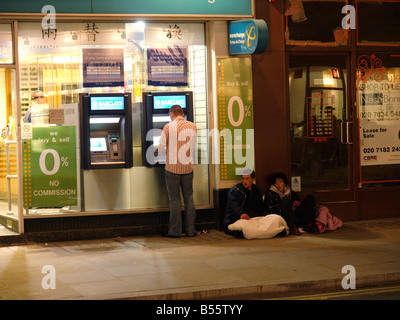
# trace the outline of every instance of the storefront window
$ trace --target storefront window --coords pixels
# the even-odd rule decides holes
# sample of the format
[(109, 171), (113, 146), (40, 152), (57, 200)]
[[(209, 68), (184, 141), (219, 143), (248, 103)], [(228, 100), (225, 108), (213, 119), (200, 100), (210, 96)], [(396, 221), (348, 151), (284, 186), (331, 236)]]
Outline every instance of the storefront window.
[(336, 46), (348, 44), (348, 30), (343, 28), (342, 24), (342, 20), (345, 16), (342, 12), (343, 7), (349, 3), (344, 0), (286, 0), (287, 7), (285, 12), (286, 20), (286, 43), (296, 45), (325, 45)]
[(365, 45), (366, 44), (375, 44), (380, 43), (400, 45), (400, 18), (399, 20), (400, 12), (400, 2), (396, 0), (379, 0), (377, 1), (357, 0), (357, 35), (359, 44)]
[(9, 64), (13, 63), (13, 58), (12, 39), (12, 31), (11, 24), (4, 24), (0, 23), (0, 64)]
[[(44, 184), (56, 184), (62, 180), (70, 182), (70, 187), (59, 190), (52, 206), (39, 203), (25, 203), (28, 214), (49, 212), (54, 213), (89, 211), (140, 210), (144, 209), (165, 208), (169, 206), (162, 167), (150, 168), (144, 167), (143, 162), (143, 122), (145, 115), (142, 98), (143, 92), (156, 91), (193, 91), (194, 120), (199, 130), (199, 136), (207, 131), (206, 53), (204, 25), (199, 23), (96, 23), (63, 23), (59, 22), (56, 29), (42, 29), (41, 23), (19, 23), (20, 82), (21, 112), (22, 119), (30, 107), (37, 92), (42, 92), (44, 105), (41, 109), (46, 118), (31, 122), (33, 134), (31, 144), (46, 141), (48, 135), (50, 140), (39, 148), (38, 162), (45, 149), (57, 150), (53, 154), (46, 156), (46, 160), (54, 158), (60, 171), (65, 171), (59, 179), (45, 177)], [(79, 149), (79, 94), (88, 92), (93, 93), (130, 92), (132, 97), (133, 169), (115, 169), (83, 170), (81, 175)], [(195, 205), (209, 205), (209, 175), (208, 164), (199, 163), (195, 169)], [(97, 64), (89, 51), (94, 49), (104, 59), (116, 59), (115, 63)], [(207, 146), (200, 142), (198, 146), (200, 153), (207, 150)], [(57, 143), (50, 148), (50, 143), (55, 134)], [(54, 168), (54, 163), (47, 163), (45, 168)], [(60, 139), (71, 144), (61, 146)], [(180, 65), (172, 62), (181, 60), (186, 62)], [(37, 173), (43, 176), (43, 170), (39, 168)]]
[(357, 61), (357, 97), (360, 145), (360, 183), (363, 187), (383, 184), (387, 186), (394, 185), (400, 185), (400, 55), (392, 54), (372, 54), (367, 53), (363, 54), (359, 54)]

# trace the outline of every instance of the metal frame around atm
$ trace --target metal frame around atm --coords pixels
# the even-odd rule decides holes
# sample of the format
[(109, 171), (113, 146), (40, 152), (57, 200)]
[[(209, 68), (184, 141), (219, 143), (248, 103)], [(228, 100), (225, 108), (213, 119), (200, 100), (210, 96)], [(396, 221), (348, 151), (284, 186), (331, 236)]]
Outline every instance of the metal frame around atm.
[[(132, 135), (132, 116), (131, 97), (131, 93), (82, 93), (79, 95), (80, 115), (80, 137), (81, 159), (81, 164), (83, 169), (103, 169), (126, 168), (133, 167)], [(124, 151), (125, 159), (124, 163), (119, 162), (115, 163), (100, 164), (92, 165), (90, 150), (90, 115), (105, 116), (121, 115), (124, 116), (125, 138), (125, 146)], [(100, 97), (103, 96), (105, 97), (110, 96), (124, 96), (124, 110), (99, 110), (93, 111), (90, 107), (90, 97)], [(89, 104), (85, 109), (84, 104), (84, 99), (89, 99)]]
[(148, 105), (146, 97), (152, 95), (152, 96), (157, 95), (172, 95), (170, 96), (184, 94), (189, 96), (187, 109), (184, 111), (187, 120), (192, 122), (194, 121), (193, 100), (193, 91), (156, 91), (154, 92), (143, 92), (143, 99), (142, 97), (143, 105), (143, 120), (142, 124), (143, 128), (142, 135), (142, 161), (145, 166), (150, 167), (165, 166), (165, 164), (149, 164), (146, 158), (146, 152), (148, 148), (152, 145), (152, 142), (146, 140), (147, 133), (153, 128), (153, 114), (162, 114), (164, 113), (169, 116), (169, 109), (167, 112), (164, 110), (154, 110), (153, 103), (149, 104)]

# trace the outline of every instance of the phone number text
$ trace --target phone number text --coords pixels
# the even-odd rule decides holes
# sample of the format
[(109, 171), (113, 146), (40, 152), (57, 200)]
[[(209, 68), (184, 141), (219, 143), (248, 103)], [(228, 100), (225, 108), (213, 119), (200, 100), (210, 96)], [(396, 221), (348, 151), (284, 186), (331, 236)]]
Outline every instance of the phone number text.
[(391, 110), (393, 111), (364, 111), (359, 113), (360, 118), (366, 118), (364, 119), (373, 118), (382, 118), (389, 117), (391, 118), (400, 117), (400, 111), (395, 111)]
[(396, 152), (400, 152), (400, 146), (398, 147), (377, 147), (373, 148), (373, 147), (368, 148), (364, 148), (363, 151), (365, 153), (370, 153), (368, 154), (375, 153), (381, 153)]

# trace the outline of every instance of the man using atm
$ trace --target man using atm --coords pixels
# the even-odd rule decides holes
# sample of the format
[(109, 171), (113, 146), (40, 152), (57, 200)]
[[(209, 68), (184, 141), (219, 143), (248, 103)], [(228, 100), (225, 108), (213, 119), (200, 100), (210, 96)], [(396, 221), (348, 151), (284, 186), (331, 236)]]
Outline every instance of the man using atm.
[(185, 120), (182, 108), (178, 105), (173, 105), (168, 112), (172, 122), (165, 124), (162, 132), (159, 146), (157, 150), (160, 153), (166, 149), (165, 179), (170, 203), (169, 231), (163, 236), (174, 238), (180, 237), (182, 233), (180, 190), (182, 190), (185, 208), (185, 232), (187, 236), (194, 237), (197, 233), (195, 227), (196, 212), (193, 197), (193, 180), (194, 156), (197, 139), (197, 130), (196, 126), (193, 122)]

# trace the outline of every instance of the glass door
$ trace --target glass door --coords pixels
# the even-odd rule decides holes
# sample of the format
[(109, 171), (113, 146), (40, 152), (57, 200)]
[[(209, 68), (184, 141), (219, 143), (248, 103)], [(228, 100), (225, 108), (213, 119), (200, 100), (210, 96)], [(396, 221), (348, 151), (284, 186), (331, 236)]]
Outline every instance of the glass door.
[(301, 191), (318, 193), (318, 200), (323, 201), (344, 201), (353, 200), (352, 185), (352, 170), (350, 165), (352, 152), (350, 108), (348, 101), (347, 74), (347, 55), (339, 56), (289, 56), (289, 63), (290, 125), (291, 135), (291, 161), (292, 179), (296, 179), (296, 188)]

